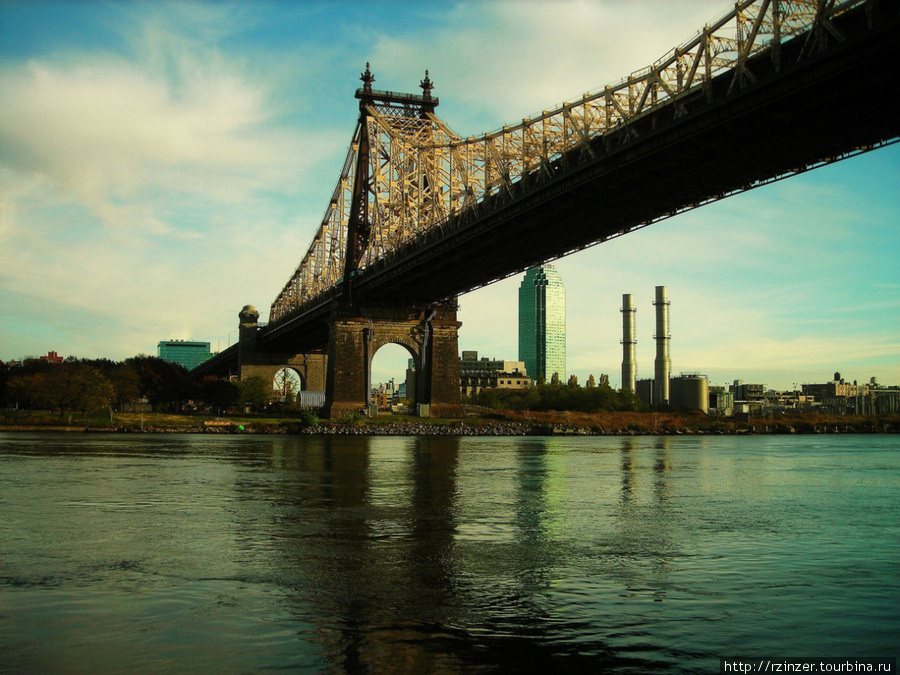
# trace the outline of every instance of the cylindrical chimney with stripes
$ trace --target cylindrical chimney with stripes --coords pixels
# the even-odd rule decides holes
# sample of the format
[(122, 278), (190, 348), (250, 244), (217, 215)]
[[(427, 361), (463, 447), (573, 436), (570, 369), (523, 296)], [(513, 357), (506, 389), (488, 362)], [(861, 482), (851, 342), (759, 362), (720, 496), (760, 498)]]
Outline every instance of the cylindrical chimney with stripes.
[(654, 390), (654, 401), (656, 405), (664, 406), (669, 404), (669, 387), (670, 365), (669, 344), (670, 340), (669, 327), (669, 304), (666, 286), (657, 286), (655, 290), (655, 298), (654, 305), (656, 309), (656, 331), (655, 338), (657, 347), (655, 365)]
[(632, 294), (623, 294), (622, 312), (623, 316), (623, 337), (622, 341), (623, 349), (622, 374), (622, 389), (635, 392), (635, 385), (637, 370), (635, 354), (635, 318), (636, 308), (634, 307)]

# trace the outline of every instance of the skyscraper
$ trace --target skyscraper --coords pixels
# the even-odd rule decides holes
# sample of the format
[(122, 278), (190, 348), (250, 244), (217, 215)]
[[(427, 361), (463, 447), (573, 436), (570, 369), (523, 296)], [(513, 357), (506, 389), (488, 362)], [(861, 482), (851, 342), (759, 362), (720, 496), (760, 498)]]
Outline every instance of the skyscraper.
[(518, 359), (523, 361), (528, 375), (536, 380), (543, 376), (549, 382), (555, 372), (563, 382), (566, 377), (566, 324), (565, 289), (560, 276), (553, 265), (547, 264), (528, 269), (519, 289), (519, 337)]

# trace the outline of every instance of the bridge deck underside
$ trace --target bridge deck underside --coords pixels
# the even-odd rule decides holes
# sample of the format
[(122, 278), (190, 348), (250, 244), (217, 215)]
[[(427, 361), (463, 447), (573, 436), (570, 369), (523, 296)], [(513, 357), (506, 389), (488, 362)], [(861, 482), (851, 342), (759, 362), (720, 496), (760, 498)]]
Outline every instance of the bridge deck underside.
[[(707, 89), (697, 91), (593, 142), (587, 159), (582, 149), (577, 156), (560, 158), (550, 172), (524, 178), (506, 194), (497, 196), (404, 250), (360, 272), (354, 280), (354, 299), (363, 304), (380, 302), (419, 304), (453, 297), (567, 253), (578, 250), (703, 203), (900, 136), (900, 116), (892, 103), (899, 85), (896, 70), (900, 58), (899, 1), (882, 1), (880, 10), (891, 17), (874, 33), (866, 30), (863, 12), (844, 18), (841, 30), (850, 38), (818, 55), (797, 60), (804, 41), (802, 36), (782, 46), (781, 67), (776, 73), (766, 53), (747, 63), (756, 80), (730, 89), (732, 73), (718, 77)], [(259, 344), (264, 349), (313, 349), (325, 346), (330, 302), (325, 298), (319, 305), (260, 331)]]
[[(414, 250), (384, 269), (364, 272), (356, 285), (357, 294), (374, 299), (403, 297), (413, 302), (459, 294), (690, 207), (900, 136), (900, 111), (891, 103), (900, 83), (896, 75), (900, 44), (895, 22), (892, 30), (850, 44), (777, 74), (759, 75), (770, 68), (767, 60), (750, 65), (758, 81), (726, 96), (731, 77), (723, 76), (714, 83), (711, 97), (701, 91), (683, 101), (685, 113), (676, 118), (671, 104), (632, 124), (626, 130), (594, 143), (595, 158), (532, 188), (522, 187), (522, 195)], [(786, 48), (782, 58), (789, 62), (792, 50)]]

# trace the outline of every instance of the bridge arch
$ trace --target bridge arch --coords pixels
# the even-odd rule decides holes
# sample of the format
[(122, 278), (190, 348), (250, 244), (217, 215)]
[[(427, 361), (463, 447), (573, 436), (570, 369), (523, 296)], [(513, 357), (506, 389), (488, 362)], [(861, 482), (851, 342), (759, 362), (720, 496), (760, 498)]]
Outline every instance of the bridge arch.
[[(381, 384), (388, 384), (392, 379), (395, 387), (390, 393), (395, 396), (400, 389), (404, 392), (403, 398), (409, 400), (413, 406), (420, 401), (417, 390), (418, 376), (421, 371), (419, 345), (414, 344), (412, 340), (401, 340), (395, 339), (373, 340), (373, 352), (369, 367), (371, 387), (376, 388)], [(409, 366), (412, 362), (412, 374)], [(380, 405), (382, 401), (376, 401)]]
[(302, 373), (299, 369), (292, 365), (284, 365), (277, 369), (273, 378), (270, 383), (273, 389), (277, 392), (276, 396), (283, 400), (290, 396), (295, 398), (299, 392), (306, 390), (306, 383)]
[(331, 417), (368, 410), (371, 403), (371, 370), (374, 356), (379, 349), (389, 344), (398, 344), (408, 351), (416, 366), (415, 399), (419, 415), (459, 413), (458, 324), (456, 320), (456, 305), (455, 301), (419, 306), (379, 304), (371, 307), (344, 308), (332, 316), (329, 330), (328, 375), (326, 386), (326, 409)]

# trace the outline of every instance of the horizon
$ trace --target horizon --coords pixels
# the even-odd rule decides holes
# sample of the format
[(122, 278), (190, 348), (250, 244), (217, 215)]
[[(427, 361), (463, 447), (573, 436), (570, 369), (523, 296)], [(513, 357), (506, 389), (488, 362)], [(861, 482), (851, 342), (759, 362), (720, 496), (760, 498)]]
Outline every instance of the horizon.
[[(67, 356), (121, 360), (140, 354), (156, 355), (156, 343), (174, 338), (224, 347), (237, 339), (237, 314), (246, 303), (265, 311), (303, 257), (327, 205), (356, 121), (358, 76), (370, 61), (378, 90), (414, 91), (426, 68), (435, 84), (439, 117), (461, 136), (479, 135), (620, 80), (663, 55), (730, 7), (719, 0), (605, 2), (519, 3), (491, 2), (367, 3), (367, 13), (344, 12), (345, 3), (66, 2), (0, 3), (0, 361), (55, 351)], [(653, 377), (653, 301), (655, 285), (669, 289), (672, 373), (706, 373), (712, 386), (738, 379), (785, 391), (841, 373), (848, 381), (900, 384), (900, 235), (900, 146), (894, 144), (703, 206), (553, 262), (567, 290), (567, 368), (582, 383), (606, 373), (615, 389), (621, 385), (621, 298), (631, 292), (636, 303), (637, 378)], [(459, 351), (478, 351), (480, 357), (518, 361), (517, 274), (460, 297)], [(400, 379), (409, 354), (395, 346), (377, 352), (372, 382)]]

